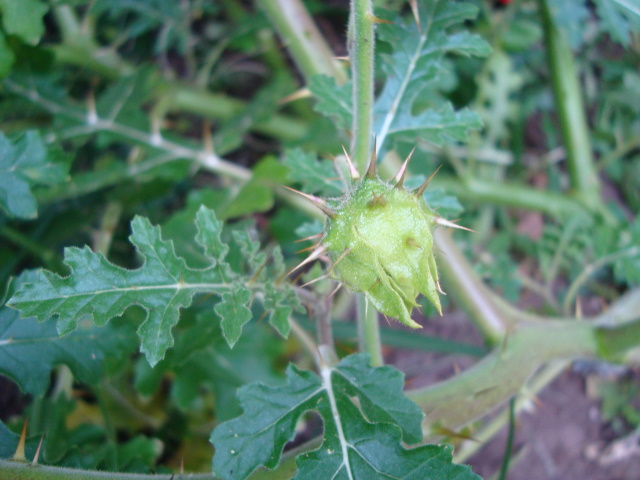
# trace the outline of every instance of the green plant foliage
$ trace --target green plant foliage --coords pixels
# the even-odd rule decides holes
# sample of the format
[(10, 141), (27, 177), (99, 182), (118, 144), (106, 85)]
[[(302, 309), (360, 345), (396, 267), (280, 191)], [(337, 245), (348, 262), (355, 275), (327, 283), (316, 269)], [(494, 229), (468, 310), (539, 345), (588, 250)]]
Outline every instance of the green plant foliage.
[[(241, 388), (238, 395), (244, 411), (241, 416), (218, 426), (210, 438), (216, 449), (213, 464), (215, 473), (231, 480), (245, 479), (260, 465), (273, 468), (278, 464), (284, 444), (294, 437), (296, 421), (306, 410), (317, 410), (324, 420), (325, 441), (318, 450), (299, 457), (297, 479), (336, 478), (368, 479), (379, 478), (442, 478), (477, 479), (468, 468), (451, 464), (451, 450), (447, 447), (431, 445), (407, 450), (400, 445), (401, 438), (409, 444), (418, 442), (422, 437), (420, 426), (421, 410), (402, 395), (402, 374), (391, 367), (370, 368), (367, 355), (353, 355), (344, 359), (335, 367), (324, 366), (320, 376), (290, 366), (287, 371), (287, 385), (275, 387), (254, 384)], [(358, 398), (358, 407), (352, 400)]]
[(19, 319), (19, 312), (4, 306), (0, 311), (0, 371), (14, 380), (23, 391), (35, 395), (44, 394), (49, 384), (51, 370), (59, 364), (67, 365), (78, 379), (84, 382), (95, 383), (103, 377), (105, 358), (112, 356), (117, 358), (135, 350), (136, 344), (131, 324), (118, 321), (101, 328), (82, 324), (70, 335), (59, 337), (54, 320), (49, 320), (40, 324), (35, 318)]
[(253, 169), (252, 178), (246, 183), (242, 187), (226, 207), (224, 213), (223, 217), (227, 219), (245, 216), (252, 213), (269, 211), (275, 204), (275, 197), (274, 190), (287, 180), (287, 169), (273, 157), (268, 157), (261, 160)]
[[(469, 3), (456, 3), (440, 0), (417, 2), (419, 9), (420, 27), (411, 16), (408, 21), (398, 17), (388, 24), (379, 24), (377, 31), (379, 39), (391, 46), (393, 52), (380, 55), (380, 61), (385, 77), (384, 85), (374, 106), (374, 132), (381, 150), (386, 150), (385, 142), (392, 139), (413, 142), (420, 138), (440, 146), (448, 140), (464, 140), (469, 130), (478, 128), (482, 125), (478, 115), (466, 109), (455, 111), (452, 106), (439, 92), (442, 87), (442, 79), (446, 77), (445, 55), (451, 54), (485, 56), (491, 52), (490, 46), (480, 37), (465, 31), (448, 33), (452, 27), (477, 15), (477, 8)], [(338, 87), (334, 81), (326, 78), (315, 77), (309, 87), (318, 100), (317, 110), (337, 120), (339, 128), (345, 128), (351, 125), (352, 108), (349, 84)], [(419, 103), (416, 107), (417, 100), (429, 97), (428, 104)]]
[(190, 37), (188, 27), (189, 9), (177, 2), (169, 0), (98, 0), (92, 4), (92, 11), (97, 14), (106, 14), (112, 18), (124, 20), (128, 20), (127, 25), (129, 35), (134, 38), (142, 35), (149, 31), (162, 27), (162, 32), (157, 38), (154, 50), (161, 53), (174, 46), (183, 54), (187, 48)]
[(45, 3), (40, 0), (0, 0), (0, 11), (2, 14), (2, 24), (5, 32), (10, 35), (14, 35), (21, 39), (25, 43), (33, 45), (38, 43), (44, 32), (44, 27), (43, 18), (49, 8)]
[(35, 131), (29, 130), (12, 142), (0, 132), (0, 208), (11, 216), (28, 219), (37, 217), (37, 202), (31, 190), (32, 185), (51, 185), (63, 182), (68, 176), (66, 167), (62, 162), (53, 161), (53, 155), (49, 154), (39, 134)]
[(596, 0), (597, 11), (602, 20), (602, 27), (610, 36), (614, 40), (627, 47), (630, 45), (630, 37), (631, 31), (640, 31), (640, 6), (632, 0)]
[(589, 9), (583, 0), (556, 0), (549, 3), (549, 8), (558, 27), (563, 30), (569, 43), (573, 49), (577, 49), (582, 45), (585, 26), (588, 22), (590, 15)]
[(15, 60), (15, 56), (6, 39), (4, 35), (0, 31), (0, 79), (2, 79), (10, 73)]
[(318, 160), (315, 155), (305, 152), (300, 149), (286, 151), (283, 162), (289, 169), (289, 178), (294, 181), (302, 184), (304, 193), (305, 192), (331, 197), (342, 195), (342, 190), (341, 185), (334, 179), (336, 176), (336, 170), (329, 160)]
[(326, 76), (319, 75), (312, 77), (309, 85), (309, 89), (317, 100), (315, 108), (318, 112), (323, 114), (335, 121), (338, 131), (343, 132), (347, 131), (351, 126), (353, 112), (352, 103), (352, 83), (348, 82), (340, 86), (336, 83), (335, 79)]
[[(442, 0), (430, 0), (417, 3), (420, 26), (412, 18), (407, 21), (397, 17), (391, 24), (381, 24), (378, 29), (379, 38), (392, 46), (392, 54), (382, 54), (381, 59), (382, 68), (387, 78), (374, 108), (374, 129), (382, 146), (387, 136), (409, 141), (421, 138), (439, 145), (448, 139), (464, 140), (467, 131), (482, 126), (476, 114), (467, 110), (455, 111), (449, 103), (442, 100), (438, 94), (444, 66), (442, 59), (447, 54), (486, 56), (491, 52), (490, 46), (480, 37), (465, 31), (449, 33), (451, 27), (476, 16), (477, 8), (469, 3), (455, 3)], [(428, 104), (419, 106), (420, 111), (416, 113), (416, 101), (426, 95), (430, 98)]]
[[(145, 259), (143, 265), (135, 270), (127, 270), (110, 263), (100, 254), (93, 253), (90, 249), (71, 248), (66, 250), (65, 262), (72, 270), (71, 275), (64, 278), (47, 271), (42, 271), (34, 282), (23, 286), (12, 298), (8, 304), (20, 310), (23, 316), (35, 316), (42, 322), (54, 315), (58, 315), (58, 330), (64, 334), (76, 330), (80, 320), (89, 317), (98, 325), (104, 325), (113, 317), (121, 315), (130, 305), (140, 305), (149, 315), (138, 330), (142, 350), (152, 366), (158, 363), (173, 344), (172, 329), (179, 320), (179, 309), (188, 307), (196, 293), (213, 293), (221, 296), (222, 302), (216, 305), (215, 311), (221, 318), (225, 337), (231, 346), (238, 340), (243, 326), (252, 316), (247, 306), (251, 299), (251, 293), (238, 273), (234, 272), (225, 261), (228, 246), (222, 244), (219, 237), (222, 226), (212, 211), (202, 207), (195, 218), (198, 231), (196, 240), (205, 250), (211, 262), (209, 267), (198, 270), (189, 268), (183, 259), (175, 255), (173, 244), (162, 239), (159, 227), (153, 227), (148, 220), (138, 217), (132, 223), (131, 242)], [(288, 333), (288, 329), (278, 323), (280, 333)]]

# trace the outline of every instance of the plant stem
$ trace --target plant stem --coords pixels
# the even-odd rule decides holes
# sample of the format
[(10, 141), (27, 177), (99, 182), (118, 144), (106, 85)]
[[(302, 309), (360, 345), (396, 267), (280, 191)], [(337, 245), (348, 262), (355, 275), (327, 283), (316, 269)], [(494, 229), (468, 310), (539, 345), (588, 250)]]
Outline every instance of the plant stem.
[(367, 297), (362, 293), (358, 295), (357, 317), (359, 349), (369, 354), (371, 358), (371, 366), (380, 366), (384, 364), (380, 334), (378, 315), (375, 307), (367, 307)]
[(433, 181), (434, 187), (441, 187), (463, 200), (471, 202), (477, 202), (538, 211), (545, 213), (559, 219), (563, 219), (575, 216), (586, 211), (585, 205), (578, 200), (567, 195), (563, 194), (540, 190), (521, 184), (505, 182), (499, 182), (483, 179), (468, 177), (457, 179), (440, 173)]
[[(515, 406), (515, 413), (517, 414), (526, 409), (529, 409), (533, 398), (558, 377), (566, 369), (570, 362), (566, 360), (559, 360), (548, 364), (539, 371), (535, 375), (528, 383), (525, 391), (518, 395)], [(509, 414), (508, 410), (504, 410), (479, 430), (474, 433), (472, 441), (467, 441), (457, 448), (454, 457), (454, 463), (464, 463), (479, 450), (492, 438), (496, 435), (509, 420)]]
[[(352, 68), (353, 86), (353, 104), (354, 112), (352, 128), (353, 135), (351, 149), (351, 158), (359, 172), (364, 173), (370, 156), (373, 107), (374, 69), (374, 26), (371, 0), (352, 0), (351, 5), (349, 25), (349, 51)], [(358, 297), (357, 319), (358, 325), (358, 334), (360, 350), (370, 355), (372, 365), (378, 366), (383, 364), (383, 360), (378, 317), (374, 308), (367, 309), (367, 299), (363, 292)]]
[(592, 274), (596, 272), (601, 268), (618, 260), (625, 257), (629, 257), (640, 256), (640, 246), (633, 246), (633, 247), (606, 255), (586, 266), (580, 274), (575, 279), (570, 286), (565, 296), (563, 304), (563, 310), (565, 314), (568, 314), (575, 298), (579, 290), (589, 278)]
[(515, 397), (512, 397), (509, 403), (509, 428), (507, 442), (499, 477), (499, 480), (506, 480), (512, 452), (514, 436), (515, 424)]
[(579, 199), (587, 206), (594, 211), (601, 211), (600, 186), (593, 157), (578, 72), (568, 43), (554, 22), (548, 0), (539, 0), (541, 14), (545, 37), (545, 42), (556, 107), (567, 156), (567, 162), (572, 188)]
[(353, 83), (353, 105), (354, 111), (352, 129), (353, 134), (351, 149), (351, 156), (355, 165), (359, 172), (364, 173), (370, 156), (372, 124), (374, 77), (374, 18), (372, 9), (371, 0), (352, 0), (349, 30), (349, 46)]
[[(92, 32), (82, 30), (72, 8), (67, 5), (54, 7), (53, 11), (62, 35), (63, 43), (49, 47), (53, 51), (58, 62), (72, 64), (95, 72), (109, 78), (114, 78), (131, 75), (136, 72), (136, 67), (123, 60), (115, 50), (99, 46), (92, 37)], [(156, 97), (169, 97), (169, 110), (183, 110), (217, 120), (229, 119), (244, 108), (245, 103), (224, 95), (214, 94), (181, 82), (161, 80), (157, 88)], [(309, 128), (298, 119), (283, 115), (274, 115), (266, 122), (257, 123), (253, 128), (258, 132), (288, 141), (298, 140), (307, 134)]]
[(264, 9), (272, 24), (284, 41), (300, 71), (308, 81), (313, 75), (325, 75), (334, 77), (341, 84), (347, 81), (345, 72), (337, 62), (333, 53), (316, 26), (304, 5), (298, 0), (259, 0), (258, 4)]
[(556, 321), (530, 322), (516, 325), (490, 355), (466, 371), (450, 379), (429, 387), (407, 393), (409, 397), (429, 413), (425, 425), (426, 433), (436, 426), (455, 430), (492, 410), (519, 392), (528, 379), (541, 365), (558, 358), (595, 357), (597, 353), (596, 327), (589, 322), (578, 322), (565, 319)]
[(511, 326), (507, 317), (492, 300), (494, 296), (487, 286), (480, 280), (460, 251), (456, 246), (450, 232), (439, 229), (436, 229), (434, 237), (437, 248), (438, 264), (446, 285), (462, 308), (467, 311), (476, 325), (482, 333), (486, 341), (494, 345), (501, 341)]
[(2, 225), (0, 228), (0, 236), (14, 244), (35, 257), (40, 259), (49, 269), (59, 271), (64, 269), (56, 254), (52, 251), (39, 244), (27, 236), (18, 231), (11, 228), (6, 225)]

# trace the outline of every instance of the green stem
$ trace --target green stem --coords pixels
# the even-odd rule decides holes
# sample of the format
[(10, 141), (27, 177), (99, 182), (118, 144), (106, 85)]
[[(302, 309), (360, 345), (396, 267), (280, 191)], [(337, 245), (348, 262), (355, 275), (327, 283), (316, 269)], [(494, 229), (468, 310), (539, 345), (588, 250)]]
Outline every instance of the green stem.
[(512, 452), (514, 436), (515, 424), (515, 397), (512, 397), (509, 404), (509, 428), (507, 442), (499, 477), (498, 480), (506, 480)]
[(490, 355), (466, 371), (450, 379), (420, 390), (409, 392), (409, 397), (424, 408), (428, 415), (425, 421), (425, 431), (429, 432), (434, 427), (442, 427), (454, 430), (487, 413), (519, 392), (533, 373), (548, 361), (560, 358), (595, 357), (597, 353), (597, 344), (594, 324), (565, 320), (541, 322), (528, 322), (516, 325)]
[[(82, 30), (73, 10), (68, 5), (53, 8), (63, 39), (63, 43), (49, 47), (54, 52), (57, 62), (75, 65), (95, 72), (109, 78), (115, 78), (134, 74), (137, 68), (123, 60), (115, 50), (99, 46), (89, 33)], [(182, 110), (216, 120), (227, 120), (242, 110), (246, 103), (226, 96), (212, 93), (181, 82), (161, 80), (156, 91), (156, 98), (170, 97), (169, 109), (173, 110)], [(274, 115), (267, 121), (256, 124), (253, 128), (257, 132), (287, 141), (299, 140), (308, 133), (308, 127), (298, 119), (284, 115)]]
[(483, 283), (455, 244), (450, 232), (441, 229), (437, 229), (434, 236), (437, 247), (438, 264), (446, 286), (460, 306), (465, 309), (484, 336), (486, 341), (491, 344), (498, 344), (511, 326), (507, 316), (492, 300), (494, 296), (487, 286)]
[(442, 174), (435, 177), (433, 181), (433, 186), (443, 188), (463, 200), (471, 202), (477, 202), (538, 211), (545, 213), (559, 219), (563, 219), (575, 216), (586, 211), (584, 204), (580, 201), (567, 195), (563, 194), (540, 190), (521, 184), (505, 182), (497, 182), (489, 180), (469, 177), (458, 179)]
[(358, 307), (357, 311), (358, 327), (358, 338), (360, 350), (369, 354), (371, 358), (371, 366), (380, 366), (384, 364), (383, 358), (378, 316), (376, 309), (372, 306), (367, 306), (367, 300), (365, 295), (362, 293), (358, 295)]
[(298, 0), (258, 0), (258, 4), (264, 9), (272, 24), (285, 43), (290, 52), (293, 59), (305, 78), (309, 80), (313, 75), (325, 75), (333, 77), (340, 83), (347, 82), (346, 74), (334, 57), (333, 52), (316, 26), (304, 5)]
[(368, 163), (370, 155), (373, 111), (374, 69), (374, 18), (372, 9), (371, 0), (352, 0), (349, 30), (349, 46), (352, 69), (353, 87), (353, 104), (354, 112), (352, 128), (353, 133), (351, 151), (351, 156), (358, 171), (364, 173)]
[(62, 264), (55, 253), (34, 241), (20, 232), (4, 225), (0, 227), (0, 236), (9, 241), (40, 260), (50, 269), (60, 271), (60, 269), (64, 270)]
[[(473, 440), (465, 442), (457, 448), (454, 457), (454, 463), (465, 463), (490, 440), (501, 431), (504, 426), (509, 420), (508, 411), (502, 411), (473, 434)], [(517, 414), (529, 408), (533, 399), (565, 370), (570, 362), (565, 360), (563, 361), (555, 361), (542, 368), (528, 383), (525, 391), (518, 395), (515, 407), (515, 413)]]
[[(352, 128), (353, 135), (351, 149), (351, 157), (359, 172), (364, 173), (370, 156), (373, 109), (374, 67), (374, 21), (371, 0), (352, 0), (351, 5), (349, 31), (349, 49), (352, 68), (353, 86), (353, 100), (354, 112)], [(364, 293), (359, 293), (357, 314), (358, 332), (360, 350), (369, 353), (372, 365), (377, 366), (384, 364), (383, 359), (378, 317), (377, 313), (374, 308), (367, 308), (367, 300)]]
[(589, 278), (592, 274), (596, 273), (599, 269), (616, 261), (622, 258), (629, 257), (640, 256), (640, 246), (635, 246), (624, 250), (612, 253), (601, 258), (586, 266), (577, 278), (573, 281), (568, 290), (563, 303), (563, 311), (567, 315), (579, 290)]
[(600, 186), (595, 166), (591, 147), (589, 129), (587, 123), (578, 73), (569, 45), (554, 22), (548, 0), (539, 0), (541, 14), (545, 37), (545, 42), (556, 107), (567, 156), (567, 161), (572, 188), (583, 203), (594, 211), (601, 211)]

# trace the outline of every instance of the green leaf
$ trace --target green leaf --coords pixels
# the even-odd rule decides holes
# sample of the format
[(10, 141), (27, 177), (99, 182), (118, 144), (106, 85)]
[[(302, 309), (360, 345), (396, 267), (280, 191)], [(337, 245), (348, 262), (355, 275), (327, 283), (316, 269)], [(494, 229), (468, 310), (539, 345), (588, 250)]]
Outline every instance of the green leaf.
[(0, 80), (6, 77), (11, 71), (15, 60), (15, 56), (12, 50), (8, 44), (6, 38), (2, 32), (0, 32)]
[(311, 372), (301, 371), (292, 365), (287, 369), (287, 385), (275, 387), (254, 384), (241, 388), (237, 394), (244, 412), (241, 416), (218, 426), (210, 438), (216, 449), (213, 464), (215, 473), (231, 480), (245, 479), (259, 466), (273, 468), (278, 464), (282, 449), (287, 442), (293, 439), (298, 418), (307, 410), (317, 410), (324, 419), (325, 441), (318, 450), (297, 457), (298, 471), (296, 480), (325, 478), (365, 480), (389, 478), (416, 479), (479, 479), (468, 468), (451, 464), (451, 447), (437, 446), (423, 446), (407, 450), (402, 446), (401, 441), (412, 443), (420, 441), (422, 437), (420, 425), (422, 417), (420, 409), (402, 394), (403, 375), (391, 367), (370, 368), (368, 355), (360, 354), (347, 357), (335, 367), (324, 367), (320, 377)]
[(603, 30), (608, 33), (613, 40), (626, 47), (630, 46), (630, 34), (632, 30), (640, 31), (640, 6), (637, 1), (629, 0), (596, 0), (595, 3), (600, 17)]
[(63, 182), (67, 177), (66, 168), (57, 162), (52, 162), (41, 138), (37, 132), (29, 130), (12, 142), (0, 132), (0, 208), (6, 211), (9, 215), (25, 219), (35, 218), (37, 214), (37, 205), (36, 200), (31, 191), (31, 186), (38, 184), (53, 184)]
[(334, 79), (328, 76), (318, 75), (311, 78), (309, 85), (309, 89), (317, 99), (315, 107), (316, 111), (325, 115), (335, 121), (338, 130), (346, 132), (351, 128), (351, 124), (353, 112), (352, 103), (352, 83), (348, 82), (339, 87)]
[(222, 301), (215, 306), (215, 312), (220, 317), (224, 336), (230, 346), (235, 345), (241, 334), (243, 325), (250, 320), (252, 316), (251, 311), (247, 306), (250, 302), (251, 298), (251, 291), (242, 284), (236, 283), (231, 286), (230, 292), (222, 293)]
[[(189, 268), (183, 259), (175, 255), (173, 244), (162, 239), (160, 229), (151, 225), (147, 219), (136, 217), (132, 223), (132, 233), (130, 240), (144, 258), (143, 266), (135, 270), (127, 270), (108, 262), (102, 254), (93, 252), (88, 248), (69, 248), (65, 250), (65, 262), (72, 270), (71, 275), (64, 278), (47, 271), (41, 271), (34, 283), (25, 285), (14, 295), (8, 304), (20, 310), (23, 316), (36, 316), (41, 322), (58, 314), (58, 330), (64, 334), (76, 329), (79, 321), (92, 317), (97, 325), (103, 325), (113, 317), (122, 315), (130, 305), (140, 305), (148, 314), (138, 331), (142, 350), (152, 366), (163, 358), (165, 351), (173, 345), (171, 330), (178, 321), (179, 309), (188, 307), (196, 293), (206, 293), (229, 294), (232, 285), (221, 278), (213, 257), (209, 267), (198, 270)], [(217, 225), (213, 211), (202, 207), (196, 217), (196, 224), (200, 232)], [(207, 234), (199, 234), (196, 240), (206, 238)], [(209, 247), (201, 244), (210, 254)]]
[(279, 246), (274, 249), (272, 256), (272, 261), (273, 265), (271, 273), (269, 277), (275, 279), (275, 282), (269, 282), (265, 283), (264, 299), (263, 303), (265, 308), (269, 314), (269, 322), (283, 337), (287, 338), (290, 330), (289, 318), (294, 310), (301, 313), (305, 311), (300, 302), (292, 286), (282, 279), (285, 269), (283, 257)]
[(17, 36), (26, 43), (33, 45), (37, 44), (40, 40), (44, 32), (44, 27), (43, 18), (49, 8), (45, 3), (40, 0), (0, 0), (0, 10), (2, 13), (2, 23), (6, 33)]
[(12, 378), (24, 392), (34, 395), (44, 394), (49, 384), (51, 371), (59, 364), (65, 364), (70, 368), (76, 378), (86, 383), (96, 383), (102, 378), (105, 359), (110, 356), (124, 356), (135, 348), (133, 328), (124, 322), (113, 323), (102, 328), (85, 325), (81, 325), (75, 332), (63, 337), (58, 336), (55, 321), (49, 320), (39, 324), (35, 318), (19, 319), (19, 312), (3, 306), (0, 310), (0, 372)]
[(288, 171), (274, 156), (268, 156), (260, 161), (254, 168), (252, 177), (248, 182), (244, 184), (235, 197), (227, 206), (224, 212), (224, 216), (228, 219), (247, 215), (258, 212), (264, 212), (269, 210), (274, 206), (275, 200), (274, 190), (281, 185), (285, 183)]
[[(451, 105), (436, 94), (444, 66), (442, 60), (446, 54), (453, 53), (464, 55), (487, 56), (491, 51), (490, 46), (478, 36), (465, 31), (449, 34), (445, 33), (453, 26), (477, 16), (477, 7), (469, 3), (456, 3), (444, 0), (427, 0), (418, 2), (420, 26), (412, 19), (407, 22), (398, 17), (392, 24), (379, 24), (378, 35), (381, 40), (390, 44), (393, 50), (391, 54), (382, 55), (381, 64), (386, 81), (374, 108), (374, 130), (377, 135), (379, 148), (383, 149), (388, 136), (414, 141), (418, 138), (440, 145), (447, 139), (465, 140), (467, 130), (479, 128), (481, 123), (477, 115), (467, 110), (455, 111)], [(414, 104), (418, 98), (431, 97), (435, 100), (422, 111), (414, 112)]]
[[(135, 270), (128, 270), (110, 263), (102, 254), (93, 252), (87, 247), (65, 249), (65, 262), (71, 269), (71, 274), (65, 278), (48, 271), (39, 271), (33, 280), (23, 286), (9, 301), (9, 305), (19, 310), (23, 316), (36, 316), (41, 322), (57, 315), (57, 329), (62, 334), (67, 334), (77, 329), (82, 320), (92, 319), (99, 326), (124, 313), (130, 306), (137, 305), (144, 309), (145, 317), (138, 330), (142, 351), (152, 366), (158, 363), (173, 344), (172, 328), (178, 323), (180, 309), (189, 307), (196, 293), (216, 294), (222, 300), (213, 308), (221, 319), (223, 333), (231, 347), (238, 340), (244, 324), (252, 318), (248, 306), (252, 298), (252, 291), (248, 288), (265, 291), (273, 279), (267, 279), (264, 269), (267, 259), (267, 254), (260, 250), (260, 243), (252, 238), (254, 233), (246, 229), (231, 231), (249, 270), (247, 275), (235, 271), (225, 261), (229, 248), (222, 241), (220, 235), (222, 225), (212, 210), (202, 207), (197, 212), (195, 222), (198, 232), (196, 239), (210, 265), (200, 269), (189, 268), (183, 258), (177, 256), (172, 242), (163, 239), (160, 228), (152, 226), (147, 219), (138, 216), (133, 220), (131, 242), (143, 259), (143, 265)], [(289, 328), (282, 323), (282, 309), (300, 307), (287, 282), (280, 282), (269, 287), (267, 309), (276, 309), (277, 320), (272, 322), (279, 332), (285, 336)], [(282, 290), (274, 294), (272, 288)]]
[(137, 37), (162, 26), (165, 30), (157, 36), (154, 51), (158, 53), (165, 51), (173, 46), (177, 47), (180, 53), (185, 53), (189, 39), (188, 20), (189, 8), (182, 8), (181, 4), (171, 0), (97, 0), (90, 9), (93, 14), (106, 14), (112, 18), (119, 18), (121, 24), (127, 22), (127, 34), (131, 37)]
[[(640, 285), (640, 253), (627, 256), (618, 260), (614, 265), (614, 272), (617, 279), (631, 285)], [(629, 226), (626, 232), (621, 233), (618, 247), (620, 251), (628, 251), (632, 252), (638, 249), (640, 245), (640, 214)]]
[(305, 152), (300, 149), (295, 149), (286, 151), (283, 162), (289, 169), (289, 178), (294, 181), (302, 184), (302, 190), (307, 193), (313, 193), (328, 196), (338, 196), (342, 195), (342, 189), (339, 182), (334, 178), (337, 176), (336, 171), (333, 165), (330, 161), (325, 159), (318, 161), (316, 155)]
[(558, 28), (563, 31), (572, 49), (578, 49), (582, 44), (585, 27), (588, 23), (590, 13), (584, 1), (582, 0), (555, 0), (551, 2), (547, 2), (554, 21)]

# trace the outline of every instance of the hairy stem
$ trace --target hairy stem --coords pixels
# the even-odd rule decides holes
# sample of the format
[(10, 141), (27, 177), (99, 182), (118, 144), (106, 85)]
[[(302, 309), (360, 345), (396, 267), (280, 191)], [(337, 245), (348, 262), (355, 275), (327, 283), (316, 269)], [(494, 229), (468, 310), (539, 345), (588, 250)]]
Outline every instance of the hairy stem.
[(352, 129), (353, 134), (351, 149), (351, 155), (355, 165), (359, 172), (364, 173), (370, 157), (372, 123), (374, 79), (374, 21), (371, 0), (353, 0), (351, 4), (351, 10), (349, 30), (349, 47), (353, 81), (353, 105), (354, 111)]
[[(349, 36), (349, 50), (352, 69), (353, 85), (353, 105), (354, 111), (352, 129), (353, 134), (351, 149), (351, 157), (359, 172), (364, 173), (370, 157), (373, 108), (374, 68), (374, 19), (371, 0), (352, 0), (350, 13)], [(372, 365), (378, 366), (383, 364), (383, 360), (378, 318), (377, 313), (374, 308), (367, 309), (367, 300), (364, 293), (360, 293), (358, 301), (357, 316), (359, 344), (361, 350), (370, 354)]]

